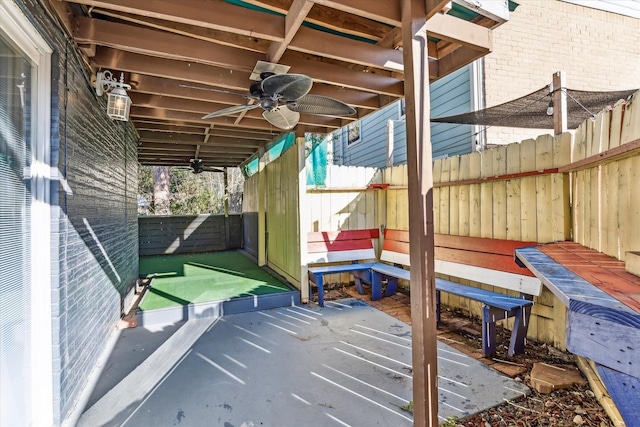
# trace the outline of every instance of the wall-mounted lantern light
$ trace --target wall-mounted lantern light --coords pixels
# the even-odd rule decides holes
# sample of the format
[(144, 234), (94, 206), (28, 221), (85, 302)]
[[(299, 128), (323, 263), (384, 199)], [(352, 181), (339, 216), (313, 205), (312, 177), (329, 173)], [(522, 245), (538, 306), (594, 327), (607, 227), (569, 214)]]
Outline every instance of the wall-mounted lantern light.
[(131, 99), (129, 98), (125, 89), (131, 89), (130, 85), (124, 83), (124, 73), (121, 73), (120, 82), (115, 78), (109, 70), (105, 70), (97, 73), (96, 78), (96, 94), (100, 97), (103, 93), (108, 92), (107, 115), (115, 120), (128, 121), (131, 103)]

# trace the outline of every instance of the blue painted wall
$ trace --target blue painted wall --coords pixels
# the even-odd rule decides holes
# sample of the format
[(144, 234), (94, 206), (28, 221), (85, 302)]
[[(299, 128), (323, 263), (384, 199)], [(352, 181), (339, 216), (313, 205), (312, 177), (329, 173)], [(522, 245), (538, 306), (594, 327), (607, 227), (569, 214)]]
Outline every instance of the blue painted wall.
[(45, 10), (39, 0), (15, 0), (18, 6), (53, 48), (51, 86), (51, 163), (66, 179), (72, 194), (65, 191), (59, 181), (51, 181), (51, 265), (41, 265), (45, 269), (50, 269), (52, 289), (41, 289), (52, 294), (52, 324), (53, 360), (42, 363), (52, 363), (53, 373), (54, 425), (60, 425), (70, 414), (84, 389), (120, 318), (124, 296), (134, 285), (138, 276), (137, 153), (137, 136), (131, 123), (112, 121), (106, 114), (106, 97), (97, 98), (88, 73), (73, 44)]
[[(334, 131), (334, 164), (359, 166), (386, 167), (387, 143), (387, 120), (394, 120), (394, 141), (393, 164), (406, 164), (406, 129), (403, 113), (401, 109), (402, 101), (397, 101), (365, 117), (360, 120), (360, 141), (349, 144), (347, 127)], [(446, 116), (471, 111), (471, 66), (467, 66), (430, 85), (431, 103), (431, 117)], [(431, 125), (431, 135), (434, 158), (468, 153), (472, 152), (472, 127), (467, 125), (443, 124), (437, 123)]]

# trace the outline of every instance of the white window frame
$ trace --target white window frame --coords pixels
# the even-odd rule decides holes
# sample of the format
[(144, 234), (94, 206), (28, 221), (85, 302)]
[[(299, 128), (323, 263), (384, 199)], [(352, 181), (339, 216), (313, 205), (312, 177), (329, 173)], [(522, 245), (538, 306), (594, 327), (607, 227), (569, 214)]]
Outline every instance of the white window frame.
[[(471, 107), (471, 111), (477, 111), (485, 108), (484, 85), (484, 59), (480, 58), (472, 63), (470, 71), (470, 81)], [(483, 151), (486, 147), (486, 127), (482, 125), (472, 125), (471, 151)]]
[(0, 13), (3, 33), (16, 44), (35, 66), (32, 81), (36, 101), (32, 106), (32, 129), (30, 178), (32, 195), (31, 210), (31, 357), (31, 418), (33, 426), (47, 426), (53, 424), (52, 310), (51, 303), (51, 213), (49, 187), (51, 179), (50, 152), (51, 98), (51, 59), (52, 49), (14, 2), (10, 1), (0, 1)]
[[(361, 127), (361, 122), (359, 119), (348, 124), (346, 130), (346, 143), (347, 147), (351, 147), (357, 144), (362, 140), (361, 135), (362, 130)], [(353, 125), (357, 125), (358, 131), (358, 137), (352, 140), (351, 137), (351, 130)]]

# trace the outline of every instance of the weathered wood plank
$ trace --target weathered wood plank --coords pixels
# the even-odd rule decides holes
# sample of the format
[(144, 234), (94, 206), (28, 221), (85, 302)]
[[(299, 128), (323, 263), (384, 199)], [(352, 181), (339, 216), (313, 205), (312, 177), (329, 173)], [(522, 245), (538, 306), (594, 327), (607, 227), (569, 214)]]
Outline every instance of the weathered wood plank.
[[(449, 190), (449, 233), (455, 235), (460, 235), (459, 228), (460, 223), (459, 212), (460, 207), (459, 198), (460, 193), (459, 188), (451, 187)], [(453, 183), (459, 179), (460, 156), (454, 156), (450, 158), (450, 179)]]
[[(520, 179), (506, 180), (505, 186), (506, 208), (506, 239), (519, 240), (521, 237), (520, 229), (521, 217), (521, 211), (520, 207), (521, 203), (520, 194)], [(507, 164), (506, 173), (511, 174), (520, 172), (521, 167), (520, 162), (520, 144), (514, 143), (506, 146), (506, 162)]]
[[(470, 204), (469, 185), (462, 185), (457, 186), (458, 192), (458, 197), (459, 208), (458, 210), (459, 220), (458, 235), (468, 236), (470, 228)], [(472, 158), (468, 155), (464, 155), (460, 157), (459, 168), (459, 179), (462, 180), (470, 178), (470, 160)]]
[[(437, 230), (434, 232), (446, 233), (450, 233), (450, 214), (449, 210), (450, 204), (450, 186), (445, 186), (438, 189), (439, 200), (435, 198), (434, 201), (438, 200), (439, 206), (439, 231)], [(451, 157), (446, 157), (448, 158), (442, 159), (441, 166), (440, 182), (446, 183), (450, 181)]]
[(571, 239), (571, 223), (570, 200), (570, 182), (568, 174), (553, 174), (551, 177), (551, 196), (552, 234), (551, 241), (562, 241)]
[(636, 345), (640, 340), (640, 325), (627, 326), (611, 320), (599, 318), (586, 313), (569, 310), (567, 317), (568, 321), (567, 336), (567, 349), (571, 352), (588, 358), (602, 365), (636, 378), (640, 378), (640, 348)]
[[(473, 184), (469, 186), (469, 236), (481, 237), (481, 199), (480, 184)], [(469, 155), (469, 178), (479, 178), (481, 175), (481, 156), (479, 152), (475, 152), (470, 154)]]
[(636, 139), (640, 138), (640, 92), (636, 92), (632, 97), (630, 102), (627, 104), (623, 120), (620, 145), (622, 145)]
[[(551, 187), (552, 177), (544, 175), (536, 177), (536, 217), (537, 239), (540, 242), (549, 242), (553, 240), (552, 213), (552, 191)], [(545, 169), (553, 166), (553, 137), (550, 135), (541, 135), (536, 140), (535, 152), (536, 164), (536, 169)]]
[(636, 403), (640, 401), (640, 379), (637, 377), (633, 377), (608, 368), (600, 365), (596, 365), (596, 369), (606, 388), (627, 426), (631, 427), (635, 426), (640, 418), (640, 406)]
[(619, 146), (621, 141), (621, 135), (624, 115), (626, 107), (626, 100), (619, 100), (613, 107), (611, 114), (611, 123), (609, 135), (609, 148), (614, 148)]
[(601, 167), (590, 169), (590, 206), (589, 210), (590, 238), (590, 242), (588, 246), (599, 251), (601, 250), (601, 223), (600, 225), (601, 217), (601, 194), (602, 196), (601, 187), (601, 175), (600, 173)]
[[(629, 247), (634, 249), (630, 250), (640, 250), (640, 231), (640, 192), (637, 187), (631, 191), (630, 198), (630, 219), (631, 221), (627, 228), (631, 231)], [(630, 159), (631, 161), (631, 182), (637, 186), (640, 181), (640, 155)]]
[[(480, 236), (489, 238), (493, 237), (493, 183), (480, 183)], [(493, 150), (487, 150), (480, 153), (481, 155), (481, 177), (484, 178), (494, 176), (493, 159)]]

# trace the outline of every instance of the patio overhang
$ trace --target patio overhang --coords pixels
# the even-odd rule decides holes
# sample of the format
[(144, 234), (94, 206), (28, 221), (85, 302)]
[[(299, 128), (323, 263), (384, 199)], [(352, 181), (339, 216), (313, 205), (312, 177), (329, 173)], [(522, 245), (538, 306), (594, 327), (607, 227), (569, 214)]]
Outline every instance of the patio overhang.
[[(250, 76), (258, 60), (289, 66), (288, 73), (306, 74), (314, 81), (310, 94), (335, 98), (355, 108), (358, 114), (349, 116), (302, 115), (294, 130), (299, 136), (306, 132), (328, 133), (405, 95), (402, 33), (401, 0), (370, 1), (354, 0), (182, 0), (179, 5), (170, 0), (56, 1), (49, 2), (86, 59), (87, 66), (92, 76), (101, 70), (109, 69), (133, 87), (129, 92), (132, 102), (130, 119), (140, 135), (138, 158), (141, 165), (188, 166), (190, 159), (202, 159), (207, 170), (240, 165), (260, 151), (263, 146), (284, 132), (263, 119), (261, 108), (221, 117), (201, 119), (206, 113), (248, 102), (234, 93), (247, 94), (251, 83)], [(491, 31), (505, 20), (480, 7), (472, 11), (467, 3), (442, 0), (426, 0), (428, 41), (424, 47), (428, 53), (429, 81), (434, 81), (489, 53), (492, 48)]]

